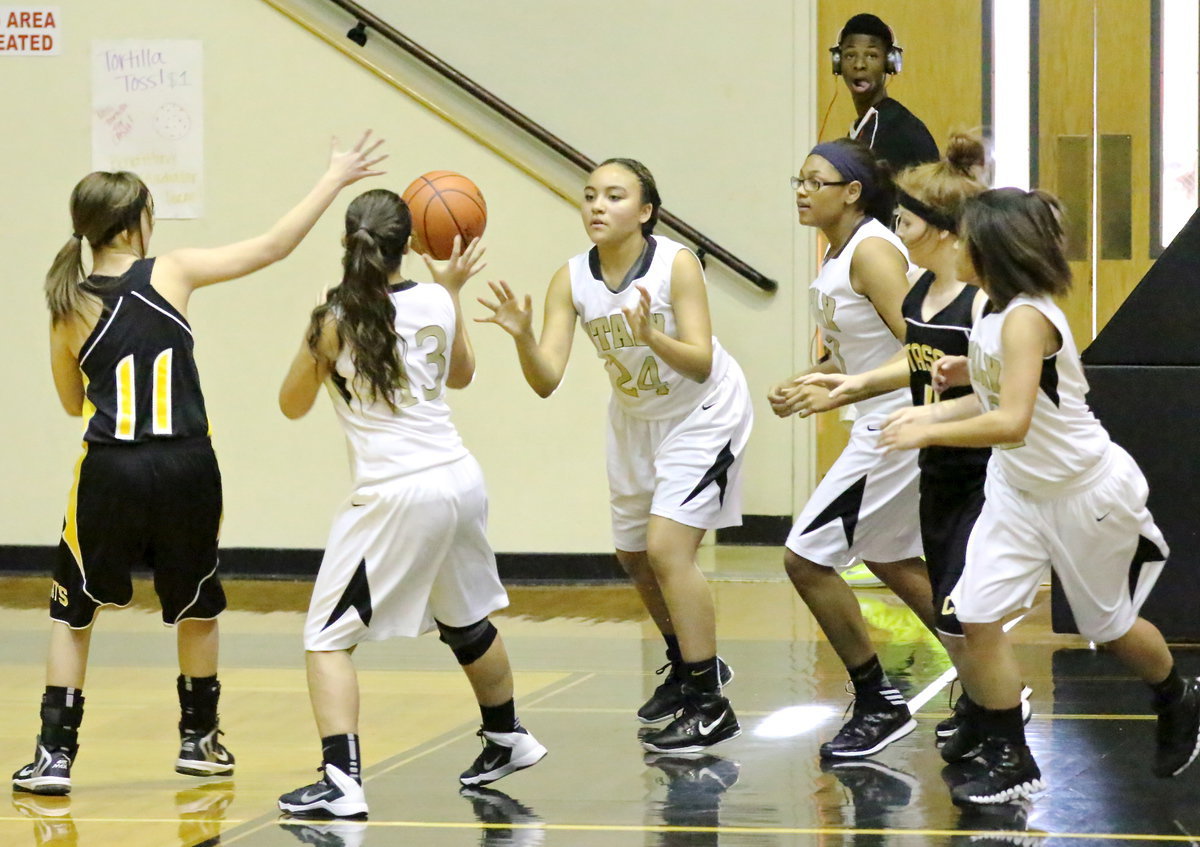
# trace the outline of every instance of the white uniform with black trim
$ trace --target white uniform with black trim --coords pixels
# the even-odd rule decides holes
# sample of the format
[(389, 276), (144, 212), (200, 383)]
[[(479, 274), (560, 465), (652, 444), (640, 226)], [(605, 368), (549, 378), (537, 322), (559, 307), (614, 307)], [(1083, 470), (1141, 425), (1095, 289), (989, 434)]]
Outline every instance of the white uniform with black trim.
[(498, 578), (494, 555), (486, 539), (487, 500), (481, 468), (462, 442), (452, 422), (444, 394), (456, 324), (453, 300), (441, 285), (406, 282), (393, 286), (390, 295), (396, 307), (396, 325), (406, 380), (393, 394), (395, 412), (383, 400), (373, 400), (357, 375), (350, 350), (344, 348), (326, 385), (347, 439), (355, 487), (337, 512), (313, 591), (304, 634), (306, 651), (344, 650), (362, 641), (418, 635), (436, 628), (435, 619), (450, 626), (467, 626), (508, 605), (507, 595)]
[(972, 386), (987, 412), (998, 408), (1000, 387), (1003, 379), (1002, 330), (1005, 319), (1017, 308), (1033, 307), (1053, 324), (1063, 338), (1059, 352), (1045, 358), (1030, 427), (1022, 443), (995, 447), (988, 467), (984, 506), (968, 544), (965, 572), (950, 597), (963, 623), (991, 623), (1031, 604), (1050, 567), (1056, 572), (1082, 635), (1100, 644), (1123, 636), (1132, 626), (1168, 555), (1168, 547), (1146, 507), (1149, 486), (1134, 460), (1112, 440), (1085, 403), (1088, 387), (1065, 314), (1049, 298), (1021, 296), (1013, 299), (1004, 310), (982, 317), (972, 332), (969, 357)]
[[(891, 562), (921, 555), (917, 454), (911, 450), (886, 454), (878, 446), (878, 431), (891, 412), (910, 404), (909, 390), (901, 389), (855, 404), (858, 412), (846, 447), (814, 491), (795, 522), (785, 545), (797, 555), (822, 566), (843, 569), (859, 561)], [(867, 238), (881, 238), (894, 245), (907, 259), (907, 252), (899, 238), (876, 219), (866, 218), (837, 256), (827, 256), (809, 291), (812, 311), (838, 372), (855, 375), (880, 366), (902, 348), (869, 299), (853, 290), (849, 268), (856, 248)]]
[(662, 236), (650, 236), (645, 251), (618, 291), (611, 291), (603, 281), (596, 248), (573, 257), (568, 263), (574, 306), (584, 329), (611, 376), (613, 391), (610, 403), (607, 460), (615, 548), (632, 552), (646, 550), (646, 527), (651, 513), (703, 530), (741, 524), (741, 466), (753, 418), (745, 377), (737, 364), (714, 337), (710, 378), (700, 384), (676, 372), (647, 347), (636, 343), (621, 311), (638, 305), (640, 286), (650, 294), (652, 319), (660, 331), (677, 338), (675, 315), (671, 300), (671, 272), (676, 256), (686, 247)]

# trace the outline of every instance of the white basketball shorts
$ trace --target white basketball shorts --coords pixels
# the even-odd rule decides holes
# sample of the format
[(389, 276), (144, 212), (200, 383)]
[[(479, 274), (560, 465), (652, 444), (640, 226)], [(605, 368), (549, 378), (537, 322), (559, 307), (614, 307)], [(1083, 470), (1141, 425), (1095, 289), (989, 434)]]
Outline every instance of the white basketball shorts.
[(706, 530), (741, 525), (741, 468), (753, 421), (753, 412), (745, 377), (736, 362), (730, 361), (726, 373), (694, 410), (685, 416), (660, 420), (643, 420), (629, 416), (613, 402), (609, 405), (607, 463), (614, 542), (617, 550), (639, 552), (647, 550), (647, 525), (651, 514), (667, 518), (688, 526)]
[(508, 597), (498, 577), (495, 558), (486, 537), (487, 499), (481, 468), (471, 455), (455, 461), (356, 490), (336, 515), (314, 588), (304, 631), (305, 650), (313, 651), (343, 650), (361, 642), (400, 636), (416, 636), (436, 628), (435, 620), (456, 627), (469, 626), (508, 604)]
[(1065, 493), (1038, 500), (1008, 484), (991, 462), (985, 486), (985, 504), (969, 539), (964, 574), (950, 596), (962, 623), (990, 623), (1030, 606), (1052, 566), (1062, 586), (1081, 634), (1099, 644), (1125, 635), (1137, 619), (1140, 608), (1157, 579), (1169, 550), (1146, 505), (1149, 487), (1136, 461), (1114, 443), (1103, 460)]
[(786, 547), (797, 555), (816, 564), (842, 570), (861, 560), (872, 562), (892, 562), (923, 555), (920, 530), (917, 450), (886, 453), (878, 446), (879, 430), (888, 415), (880, 411), (855, 420), (848, 443), (823, 479), (819, 483), (795, 522), (786, 541)]

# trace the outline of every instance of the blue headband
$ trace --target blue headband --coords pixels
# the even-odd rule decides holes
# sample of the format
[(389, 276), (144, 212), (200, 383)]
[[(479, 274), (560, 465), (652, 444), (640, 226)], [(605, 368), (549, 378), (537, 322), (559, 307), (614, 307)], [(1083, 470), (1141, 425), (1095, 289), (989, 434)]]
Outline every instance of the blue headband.
[(811, 151), (809, 155), (817, 155), (827, 160), (842, 176), (846, 181), (859, 181), (863, 186), (864, 194), (875, 187), (874, 170), (860, 163), (848, 150), (845, 145), (832, 142), (827, 142), (816, 145)]

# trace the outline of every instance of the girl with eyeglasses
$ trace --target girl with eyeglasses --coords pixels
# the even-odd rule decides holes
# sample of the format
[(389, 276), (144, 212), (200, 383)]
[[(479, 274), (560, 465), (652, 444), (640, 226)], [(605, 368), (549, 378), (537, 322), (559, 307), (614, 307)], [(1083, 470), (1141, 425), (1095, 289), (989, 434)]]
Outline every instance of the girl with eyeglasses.
[[(849, 442), (799, 514), (786, 542), (785, 565), (789, 577), (848, 671), (856, 693), (852, 716), (832, 740), (820, 746), (821, 757), (831, 759), (872, 756), (917, 726), (902, 695), (891, 685), (872, 644), (857, 599), (839, 573), (861, 560), (919, 616), (924, 625), (934, 629), (931, 587), (921, 555), (917, 490), (918, 468), (914, 456), (888, 455), (876, 445), (879, 429), (890, 413), (909, 404), (908, 394), (899, 388), (859, 402)], [(820, 229), (830, 245), (820, 272), (809, 288), (811, 308), (828, 352), (818, 365), (775, 386), (767, 397), (778, 417), (807, 416), (837, 407), (827, 388), (803, 381), (811, 373), (860, 374), (899, 356), (906, 327), (901, 306), (909, 287), (907, 251), (901, 241), (885, 224), (893, 218), (895, 187), (888, 172), (861, 143), (842, 138), (815, 146), (794, 182), (799, 223)]]

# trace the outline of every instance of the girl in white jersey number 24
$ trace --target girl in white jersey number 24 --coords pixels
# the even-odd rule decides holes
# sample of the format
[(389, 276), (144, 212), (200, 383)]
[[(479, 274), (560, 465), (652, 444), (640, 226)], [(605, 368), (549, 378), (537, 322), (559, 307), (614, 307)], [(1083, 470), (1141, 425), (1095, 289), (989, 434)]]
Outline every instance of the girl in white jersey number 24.
[(581, 205), (582, 221), (594, 246), (562, 266), (550, 281), (540, 341), (534, 337), (531, 297), (517, 298), (505, 282), (490, 283), (496, 300), (479, 299), (493, 313), (482, 321), (495, 323), (513, 336), (525, 379), (540, 396), (547, 397), (561, 384), (578, 318), (612, 378), (607, 454), (613, 534), (619, 562), (632, 579), (666, 642), (669, 674), (637, 714), (644, 724), (675, 718), (664, 728), (645, 735), (641, 743), (652, 752), (694, 752), (738, 735), (741, 728), (721, 688), (733, 675), (717, 654), (714, 601), (694, 557), (706, 530), (741, 524), (740, 469), (752, 422), (752, 411), (745, 379), (738, 365), (713, 337), (702, 268), (695, 255), (676, 242), (651, 234), (661, 205), (655, 181), (643, 164), (629, 159), (609, 159), (589, 174)]
[(894, 413), (879, 439), (890, 451), (931, 446), (994, 447), (985, 485), (985, 503), (970, 538), (963, 576), (950, 595), (967, 639), (959, 667), (965, 690), (981, 708), (971, 713), (963, 730), (977, 734), (984, 769), (950, 790), (958, 805), (1006, 803), (1042, 789), (1041, 774), (1025, 741), (1020, 702), (1020, 672), (1002, 624), (1008, 615), (1030, 606), (1049, 567), (1061, 582), (1081, 635), (1111, 651), (1149, 686), (1158, 717), (1153, 772), (1160, 777), (1176, 776), (1193, 762), (1200, 748), (1200, 702), (1196, 681), (1181, 677), (1160, 631), (1138, 614), (1167, 557), (1168, 549), (1146, 506), (1148, 484), (1134, 460), (1113, 441), (1085, 403), (1087, 385), (1067, 320), (1051, 298), (1067, 292), (1072, 276), (1063, 249), (1062, 206), (1051, 195), (1008, 188), (987, 191), (965, 204), (960, 235), (959, 277), (979, 279), (994, 308), (974, 326), (968, 348), (972, 395)]

